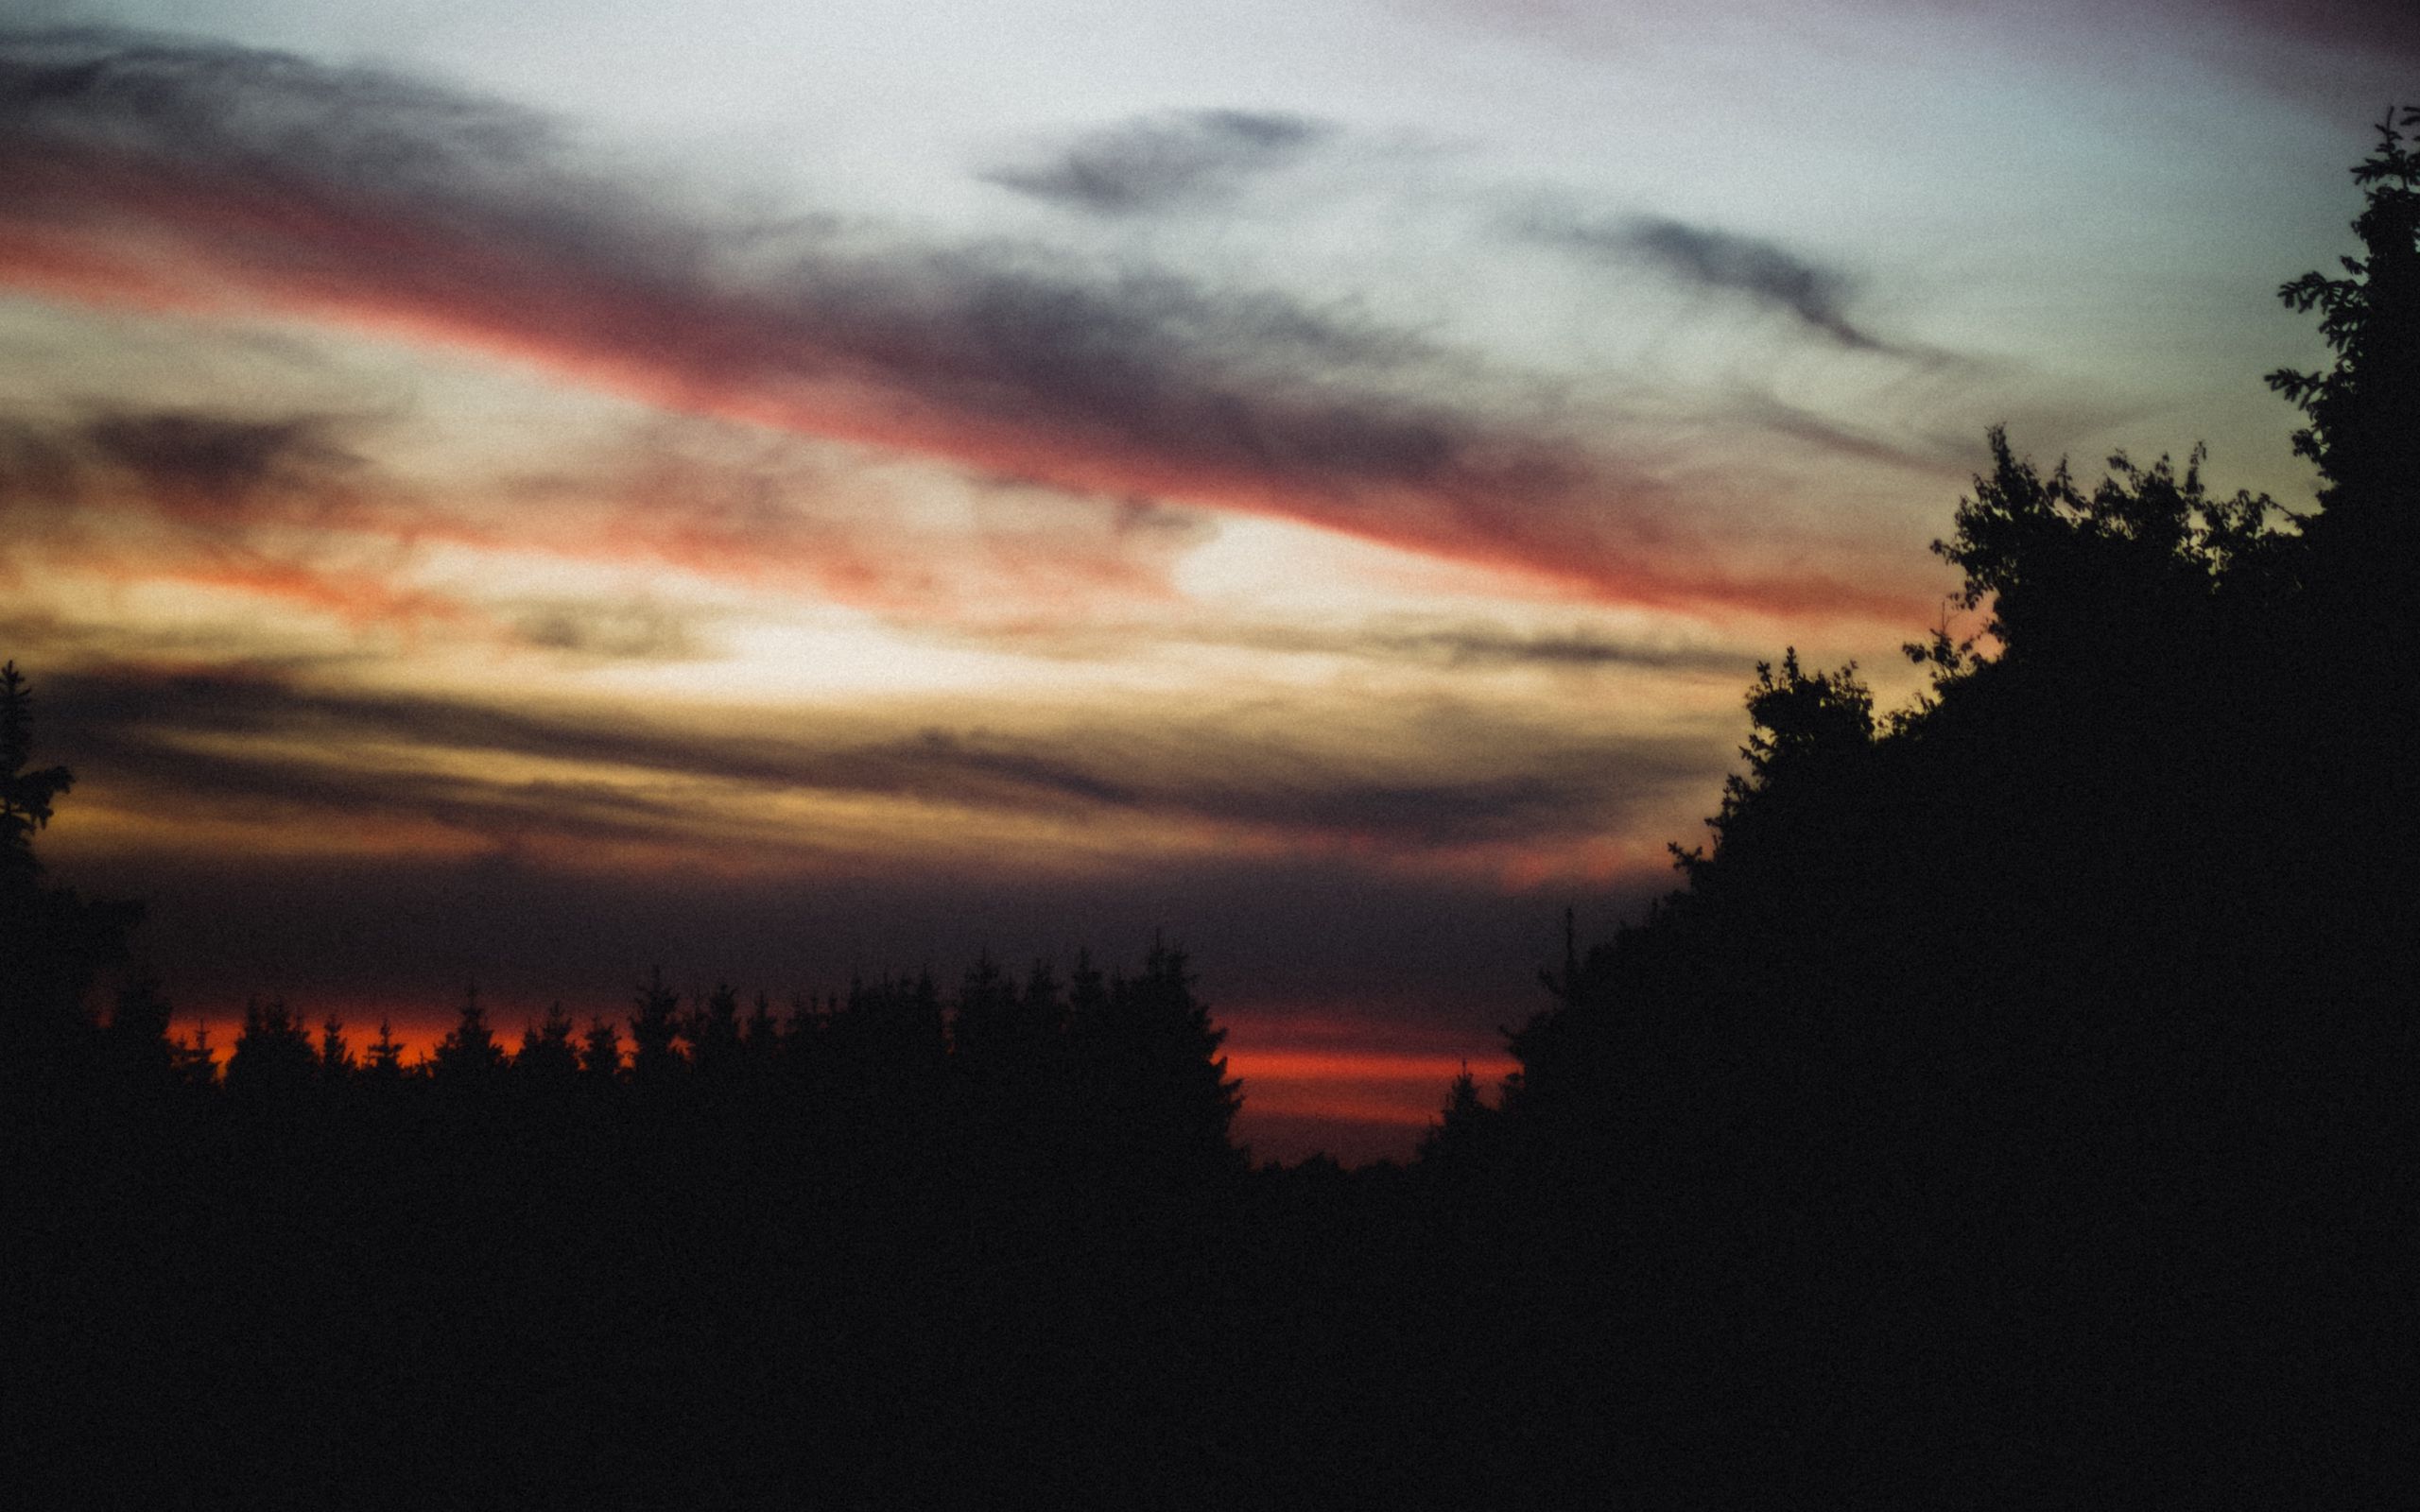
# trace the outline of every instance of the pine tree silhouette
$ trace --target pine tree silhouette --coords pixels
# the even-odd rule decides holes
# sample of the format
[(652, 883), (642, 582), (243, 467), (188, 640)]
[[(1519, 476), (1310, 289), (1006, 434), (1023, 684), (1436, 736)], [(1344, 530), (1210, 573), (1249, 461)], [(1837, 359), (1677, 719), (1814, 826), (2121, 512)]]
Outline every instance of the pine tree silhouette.
[(458, 1090), (492, 1089), (506, 1068), (507, 1055), (489, 1025), (475, 984), (467, 988), (457, 1023), (438, 1043), (431, 1063), (431, 1075), (439, 1084)]

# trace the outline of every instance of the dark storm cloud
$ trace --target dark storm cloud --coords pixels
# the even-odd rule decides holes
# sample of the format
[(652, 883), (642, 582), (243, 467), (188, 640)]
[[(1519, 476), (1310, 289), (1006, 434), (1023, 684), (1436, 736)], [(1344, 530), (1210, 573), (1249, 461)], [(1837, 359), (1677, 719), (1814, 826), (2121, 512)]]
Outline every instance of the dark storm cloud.
[[(1900, 613), (1907, 596), (1867, 584), (1724, 573), (1671, 527), (1677, 501), (1650, 472), (1476, 401), (1448, 404), (1435, 396), (1504, 388), (1473, 365), (1347, 307), (1212, 286), (1168, 272), (1091, 268), (1039, 248), (916, 246), (825, 219), (750, 224), (699, 204), (689, 188), (598, 172), (554, 127), (528, 113), (366, 69), (326, 67), (288, 55), (81, 29), (0, 37), (0, 282), (91, 301), (215, 310), (260, 305), (493, 352), (668, 407), (921, 454), (977, 471), (1107, 497), (1144, 496), (1294, 519), (1426, 552), (1531, 572), (1641, 602)], [(1192, 138), (1225, 144), (1225, 162), (1298, 146), (1318, 129), (1249, 115), (1196, 121)]]
[(1245, 177), (1285, 165), (1337, 132), (1330, 124), (1290, 114), (1219, 110), (1165, 114), (1128, 121), (1085, 134), (1042, 162), (987, 170), (984, 180), (1027, 195), (1098, 215), (1120, 216), (1225, 198)]
[(1605, 224), (1571, 219), (1532, 219), (1530, 229), (1539, 238), (1596, 256), (1645, 264), (1706, 291), (1737, 298), (1791, 316), (1802, 324), (1849, 347), (1878, 350), (1884, 345), (1850, 320), (1845, 311), (1855, 282), (1845, 273), (1816, 263), (1774, 242), (1661, 216), (1632, 216)]
[[(678, 815), (657, 797), (632, 797), (627, 774), (765, 789), (909, 798), (970, 807), (1074, 816), (1115, 812), (1418, 847), (1564, 836), (1613, 827), (1632, 807), (1712, 774), (1701, 743), (1660, 739), (1584, 739), (1496, 722), (1445, 704), (1409, 720), (1426, 765), (1458, 759), (1473, 768), (1464, 776), (1399, 776), (1378, 762), (1297, 742), (1228, 733), (1213, 720), (1178, 728), (1084, 726), (1039, 736), (932, 728), (901, 735), (829, 730), (785, 736), (647, 725), (633, 718), (511, 711), (464, 702), (306, 690), (272, 675), (162, 675), (105, 670), (47, 677), (45, 718), (61, 751), (128, 787), (209, 802), (265, 799), (346, 814), (424, 817), (475, 831), (544, 829), (561, 812), (566, 833), (680, 833)], [(444, 775), (342, 761), (343, 751), (363, 747), (540, 759), (621, 773), (621, 783), (484, 780), (458, 775), (466, 763), (449, 762)]]

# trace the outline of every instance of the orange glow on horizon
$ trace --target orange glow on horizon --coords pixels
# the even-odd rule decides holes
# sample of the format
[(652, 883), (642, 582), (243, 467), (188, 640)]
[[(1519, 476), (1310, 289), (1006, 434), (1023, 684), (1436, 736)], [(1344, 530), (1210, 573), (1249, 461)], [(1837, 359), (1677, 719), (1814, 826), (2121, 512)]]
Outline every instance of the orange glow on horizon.
[[(1440, 1051), (1357, 1047), (1340, 1043), (1319, 1049), (1237, 1047), (1231, 1039), (1227, 1051), (1228, 1075), (1242, 1080), (1245, 1102), (1238, 1130), (1248, 1138), (1254, 1122), (1270, 1119), (1295, 1131), (1285, 1145), (1301, 1144), (1303, 1125), (1354, 1125), (1409, 1131), (1432, 1124), (1445, 1104), (1452, 1080), (1466, 1069), (1489, 1091), (1518, 1065), (1505, 1055), (1466, 1056)], [(357, 1000), (332, 1005), (288, 1003), (316, 1046), (326, 1018), (337, 1018), (355, 1060), (362, 1059), (384, 1021), (409, 1068), (429, 1059), (458, 1021), (458, 1008), (438, 1010), (417, 1000), (406, 1005)], [(197, 1027), (206, 1027), (209, 1044), (222, 1069), (244, 1024), (241, 1007), (178, 1014), (170, 1029), (174, 1038), (190, 1045)], [(490, 1029), (509, 1051), (518, 1051), (525, 1030), (543, 1019), (544, 1011), (487, 1004)], [(585, 1034), (596, 1011), (568, 1009), (578, 1038)], [(601, 1014), (618, 1027), (622, 1005)], [(1340, 1033), (1341, 1020), (1325, 1032)]]

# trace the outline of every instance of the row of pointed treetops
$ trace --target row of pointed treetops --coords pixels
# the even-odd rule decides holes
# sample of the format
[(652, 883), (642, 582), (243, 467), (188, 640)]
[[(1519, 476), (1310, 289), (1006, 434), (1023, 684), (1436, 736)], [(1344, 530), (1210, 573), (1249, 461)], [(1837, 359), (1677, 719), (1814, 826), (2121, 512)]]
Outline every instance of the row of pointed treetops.
[(1222, 1135), (1241, 1098), (1219, 1051), (1225, 1036), (1194, 992), (1195, 980), (1184, 950), (1155, 941), (1138, 973), (1102, 972), (1083, 952), (1063, 980), (1050, 961), (1035, 961), (1020, 981), (986, 954), (964, 971), (954, 993), (945, 995), (932, 973), (852, 981), (845, 994), (794, 997), (783, 1011), (761, 990), (746, 1007), (729, 984), (684, 1000), (655, 969), (637, 991), (627, 1022), (596, 1015), (582, 1027), (558, 1003), (524, 1028), (513, 1049), (494, 1031), (475, 986), (467, 989), (455, 1024), (427, 1054), (412, 1059), (383, 1020), (375, 1040), (357, 1046), (344, 1021), (330, 1015), (313, 1031), (283, 1000), (252, 1000), (223, 1066), (203, 1026), (189, 1037), (169, 1037), (170, 1006), (146, 978), (119, 992), (110, 1032), (154, 1074), (246, 1097), (299, 1093), (314, 1086), (416, 1081), (459, 1090), (598, 1088), (734, 1090), (791, 1084), (835, 1092), (932, 1092), (954, 1081), (1038, 1092), (1050, 1090), (1102, 1091), (1137, 1079), (1190, 1102)]
[(90, 1010), (95, 993), (128, 962), (139, 904), (88, 899), (46, 881), (32, 842), (74, 781), (64, 767), (32, 767), (33, 694), (12, 662), (0, 669), (0, 1074), (32, 1103), (107, 1091), (172, 1101), (208, 1095), (250, 1108), (306, 1108), (389, 1089), (450, 1104), (552, 1106), (586, 1091), (657, 1106), (803, 1101), (861, 1122), (926, 1124), (961, 1118), (1156, 1151), (1185, 1170), (1236, 1169), (1246, 1158), (1231, 1138), (1242, 1094), (1219, 1051), (1227, 1031), (1212, 1022), (1184, 949), (1155, 939), (1138, 971), (1102, 971), (1082, 952), (1065, 975), (1038, 960), (1019, 978), (984, 954), (946, 995), (932, 974), (852, 981), (845, 994), (795, 998), (783, 1013), (760, 991), (747, 1009), (728, 984), (684, 1001), (656, 969), (639, 988), (625, 1023), (596, 1015), (582, 1028), (557, 1004), (509, 1049), (472, 987), (453, 1026), (430, 1053), (410, 1060), (389, 1022), (364, 1045), (333, 1015), (313, 1030), (285, 1002), (252, 1000), (223, 1063), (205, 1028), (172, 1036), (173, 1007), (148, 974), (129, 975), (105, 1018)]

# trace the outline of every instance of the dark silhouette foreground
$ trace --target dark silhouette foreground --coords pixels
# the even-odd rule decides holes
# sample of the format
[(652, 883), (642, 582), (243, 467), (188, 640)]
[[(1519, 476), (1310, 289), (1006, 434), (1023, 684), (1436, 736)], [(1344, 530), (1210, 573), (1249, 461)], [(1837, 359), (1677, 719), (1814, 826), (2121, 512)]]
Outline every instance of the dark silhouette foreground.
[(31, 765), (29, 705), (11, 669), (0, 715), (0, 991), (6, 991), (11, 1325), (8, 1471), (23, 1505), (1503, 1506), (2389, 1504), (2412, 1484), (2415, 1191), (2412, 569), (2420, 559), (2420, 194), (2411, 146), (2391, 123), (2366, 163), (2362, 257), (2283, 291), (2323, 317), (2336, 363), (2271, 382), (2305, 408), (2322, 507), (2307, 516), (2121, 457), (2095, 487), (2023, 460), (2001, 435), (1941, 552), (1990, 619), (1977, 644), (1942, 632), (1909, 648), (1935, 680), (1916, 708), (1878, 714), (1854, 669), (1762, 668), (1747, 700), (1754, 731), (1703, 849), (1677, 852), (1684, 886), (1608, 944), (1568, 951), (1494, 1102), (1465, 1076), (1411, 1168), (1249, 1170), (1228, 1136), (1236, 1098), (1182, 954), (1156, 948), (1133, 977), (976, 965), (948, 998), (928, 979), (871, 983), (783, 1015), (724, 988), (688, 1005), (651, 977), (622, 1026), (550, 1015), (508, 1054), (474, 993), (428, 1067), (256, 1004), (222, 1075), (166, 1040), (167, 1005), (136, 979), (101, 1027), (84, 1010), (134, 919), (45, 883), (31, 841), (70, 776)]

